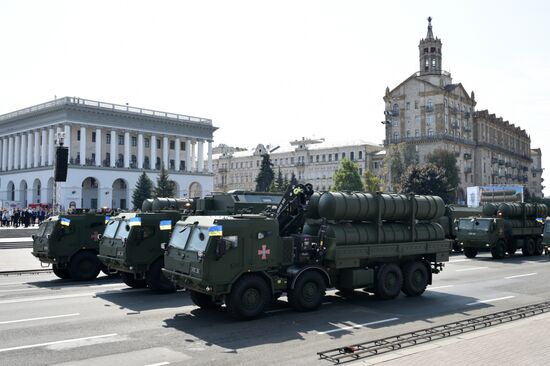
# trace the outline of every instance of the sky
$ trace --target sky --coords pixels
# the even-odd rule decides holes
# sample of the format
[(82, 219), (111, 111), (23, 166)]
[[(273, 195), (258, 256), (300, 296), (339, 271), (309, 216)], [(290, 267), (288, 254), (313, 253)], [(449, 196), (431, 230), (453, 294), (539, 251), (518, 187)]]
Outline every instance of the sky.
[(478, 110), (486, 109), (527, 130), (534, 148), (542, 148), (546, 179), (550, 170), (550, 154), (546, 148), (550, 135), (550, 21), (550, 2), (529, 0), (517, 1), (312, 1), (226, 1), (116, 1), (1, 0), (0, 5), (0, 114), (48, 101), (55, 97), (72, 96), (208, 118), (219, 128), (214, 135), (214, 145), (224, 143), (232, 146), (251, 147), (260, 143), (284, 144), (302, 137), (324, 138), (328, 141), (364, 140), (381, 145), (384, 135), (383, 96), (387, 86), (391, 89), (418, 70), (418, 42), (426, 35), (428, 15), (432, 17), (433, 33), (443, 41), (443, 68), (451, 72), (455, 83), (461, 82), (468, 92), (475, 91)]

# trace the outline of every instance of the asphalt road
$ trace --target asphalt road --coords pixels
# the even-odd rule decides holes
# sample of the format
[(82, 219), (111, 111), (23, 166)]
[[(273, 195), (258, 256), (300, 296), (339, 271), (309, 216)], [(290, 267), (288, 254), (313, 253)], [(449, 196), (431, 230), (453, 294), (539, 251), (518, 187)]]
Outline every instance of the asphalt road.
[(146, 290), (128, 288), (117, 280), (101, 277), (90, 283), (85, 284), (56, 279), (52, 274), (13, 276), (0, 276), (0, 359), (4, 365), (83, 365), (114, 364), (118, 366), (133, 365), (268, 365), (273, 364), (296, 365), (331, 365), (326, 361), (318, 360), (315, 352), (401, 333), (550, 299), (550, 263), (547, 257), (524, 257), (519, 255), (501, 260), (492, 260), (489, 254), (470, 260), (460, 255), (453, 256), (442, 273), (434, 276), (434, 283), (423, 296), (416, 298), (401, 297), (388, 301), (380, 301), (358, 290), (353, 298), (342, 298), (334, 291), (329, 291), (322, 309), (308, 313), (298, 313), (288, 309), (284, 297), (261, 318), (253, 321), (239, 322), (230, 319), (224, 311), (206, 311), (193, 306), (186, 292), (167, 295), (155, 295)]

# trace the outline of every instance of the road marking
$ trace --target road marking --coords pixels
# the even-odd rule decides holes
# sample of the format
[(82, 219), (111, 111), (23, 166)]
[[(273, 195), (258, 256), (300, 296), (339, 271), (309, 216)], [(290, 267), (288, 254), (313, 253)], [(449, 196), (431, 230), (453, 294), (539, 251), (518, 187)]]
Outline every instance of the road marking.
[[(273, 313), (283, 312), (292, 310), (292, 308), (291, 307), (287, 307), (285, 308), (275, 309), (266, 311), (264, 312), (268, 314)], [(334, 304), (334, 302), (323, 302), (322, 305), (325, 306)]]
[(61, 318), (66, 317), (77, 316), (81, 314), (79, 313), (75, 313), (71, 314), (66, 314), (53, 316), (45, 317), (41, 317), (25, 319), (6, 321), (4, 321), (0, 322), (0, 325), (5, 324), (10, 324), (15, 323), (32, 321), (50, 319)]
[(431, 287), (426, 290), (434, 290), (447, 288), (454, 287), (454, 285), (444, 285), (446, 286), (443, 286)]
[(14, 238), (0, 238), (0, 243), (7, 243), (24, 242), (32, 242), (33, 240), (32, 238), (28, 237), (16, 237)]
[(453, 260), (449, 261), (449, 263), (453, 263), (464, 262), (473, 261), (470, 259), (461, 259), (457, 260)]
[(387, 319), (360, 324), (358, 324), (351, 326), (329, 330), (328, 331), (318, 332), (318, 334), (329, 334), (331, 333), (343, 331), (351, 329), (359, 329), (367, 326), (380, 324), (384, 323), (398, 320), (400, 318), (390, 318), (388, 319)]
[(125, 289), (123, 290), (115, 290), (100, 292), (92, 292), (76, 294), (61, 295), (55, 296), (32, 297), (24, 298), (20, 298), (5, 300), (0, 301), (0, 304), (6, 304), (27, 302), (40, 301), (53, 300), (62, 299), (91, 296), (100, 295), (119, 294), (133, 292), (138, 292), (149, 291), (149, 289)]
[(0, 349), (0, 353), (2, 352), (6, 352), (15, 350), (19, 350), (47, 346), (66, 343), (75, 342), (94, 339), (104, 338), (116, 336), (119, 334), (115, 333), (111, 333), (113, 334), (108, 334), (95, 336), (87, 337), (72, 339), (58, 341), (42, 343), (38, 344), (21, 346)]
[(116, 284), (91, 285), (72, 285), (62, 286), (40, 287), (29, 287), (18, 289), (0, 290), (0, 293), (9, 292), (25, 291), (34, 290), (55, 290), (68, 288), (73, 287), (83, 287), (84, 289), (91, 288), (114, 287), (128, 288), (129, 287), (125, 284), (116, 283)]
[(486, 300), (479, 300), (475, 302), (465, 304), (468, 306), (476, 305), (480, 304), (493, 302), (497, 301), (510, 299), (516, 297), (514, 296), (508, 296), (504, 297), (498, 298)]
[(468, 268), (464, 269), (454, 270), (457, 272), (470, 271), (483, 269), (487, 269), (489, 267), (471, 267), (473, 268)]
[(170, 364), (170, 362), (159, 362), (161, 363), (157, 363), (145, 365), (146, 366), (162, 366)]
[(535, 275), (538, 273), (529, 273), (527, 274), (517, 275), (513, 276), (505, 277), (505, 279), (510, 279), (523, 277)]

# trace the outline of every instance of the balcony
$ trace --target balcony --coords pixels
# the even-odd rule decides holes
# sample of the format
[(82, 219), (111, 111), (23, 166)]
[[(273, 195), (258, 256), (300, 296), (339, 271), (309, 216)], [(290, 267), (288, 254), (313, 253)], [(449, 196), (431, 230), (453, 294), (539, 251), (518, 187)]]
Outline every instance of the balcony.
[(505, 163), (506, 162), (502, 159), (499, 159), (498, 162), (499, 165), (504, 165)]
[(218, 171), (218, 173), (227, 173), (228, 169), (227, 171), (227, 168), (219, 168)]
[(464, 112), (464, 118), (469, 119), (470, 117), (470, 112)]
[(466, 160), (470, 160), (472, 159), (472, 155), (468, 153), (464, 153), (464, 159)]
[(512, 163), (511, 165), (511, 162), (505, 162), (505, 167), (511, 167)]
[(389, 112), (389, 115), (394, 117), (398, 117), (400, 115), (400, 111), (398, 110), (393, 110)]
[(430, 113), (434, 111), (434, 109), (433, 105), (426, 105), (425, 107), (425, 111), (427, 112), (431, 112)]
[(493, 164), (497, 164), (498, 163), (498, 159), (496, 158), (491, 158), (491, 163)]
[(466, 124), (463, 128), (464, 132), (471, 132), (472, 130), (471, 126), (467, 125)]
[(297, 167), (305, 167), (305, 162), (298, 162), (294, 163), (294, 166)]
[(455, 129), (459, 129), (460, 127), (461, 126), (457, 123), (452, 123), (451, 126), (451, 128)]
[(470, 167), (465, 167), (464, 169), (464, 173), (467, 174), (471, 174), (472, 172), (472, 168)]
[(543, 168), (533, 168), (530, 170), (534, 173), (541, 173), (543, 172)]

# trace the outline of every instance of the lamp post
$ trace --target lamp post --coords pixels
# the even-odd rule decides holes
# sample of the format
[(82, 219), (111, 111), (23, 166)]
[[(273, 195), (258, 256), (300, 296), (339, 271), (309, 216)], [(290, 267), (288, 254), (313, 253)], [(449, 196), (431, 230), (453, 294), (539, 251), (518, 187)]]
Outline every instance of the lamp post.
[[(56, 215), (60, 213), (59, 200), (57, 196), (59, 191), (58, 187), (58, 183), (56, 179), (55, 178), (55, 174), (57, 163), (57, 156), (54, 162), (54, 181), (53, 190), (54, 188), (53, 197), (53, 211)], [(56, 135), (56, 147), (63, 147), (65, 136), (65, 132), (57, 132)]]
[[(386, 120), (380, 122), (385, 125), (386, 129), (386, 137), (387, 145), (389, 148), (391, 133), (387, 131), (391, 128), (392, 123), (391, 121), (386, 119)], [(392, 170), (391, 161), (390, 164), (388, 168), (388, 188), (389, 192), (393, 192), (392, 177)], [(386, 118), (390, 115), (390, 111), (384, 111), (384, 116), (385, 114)], [(388, 153), (388, 148), (386, 151), (386, 156)]]

